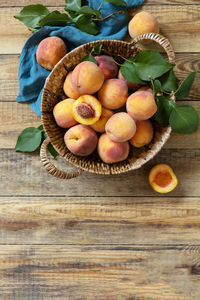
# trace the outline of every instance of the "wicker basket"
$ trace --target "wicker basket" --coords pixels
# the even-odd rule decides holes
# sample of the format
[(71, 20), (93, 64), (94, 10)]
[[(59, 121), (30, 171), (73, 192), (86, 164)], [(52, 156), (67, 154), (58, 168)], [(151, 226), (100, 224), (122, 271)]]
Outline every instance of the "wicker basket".
[[(99, 43), (103, 43), (103, 48), (106, 54), (113, 56), (119, 63), (123, 61), (120, 55), (126, 58), (135, 57), (141, 50), (136, 44), (138, 42), (144, 40), (153, 40), (163, 47), (167, 54), (169, 62), (174, 63), (175, 55), (171, 45), (167, 39), (158, 34), (149, 33), (136, 37), (131, 43), (115, 40), (104, 40), (91, 42), (78, 47), (66, 55), (54, 68), (46, 80), (42, 97), (41, 110), (43, 125), (48, 138), (42, 144), (40, 153), (42, 162), (48, 173), (58, 178), (67, 179), (73, 178), (81, 174), (84, 170), (92, 173), (105, 175), (114, 174), (119, 174), (139, 168), (155, 156), (161, 149), (170, 136), (171, 130), (169, 126), (164, 128), (155, 123), (155, 130), (156, 128), (153, 140), (150, 145), (143, 147), (140, 149), (131, 149), (128, 158), (122, 162), (111, 164), (102, 163), (96, 152), (87, 157), (81, 157), (73, 155), (66, 147), (63, 139), (65, 131), (56, 124), (52, 113), (55, 105), (61, 100), (66, 98), (63, 92), (63, 83), (68, 72), (72, 70), (78, 63), (80, 63), (83, 57), (90, 52), (93, 46)], [(65, 160), (78, 168), (78, 170), (74, 172), (64, 172), (56, 168), (49, 160), (47, 154), (47, 145), (51, 142), (57, 151)]]

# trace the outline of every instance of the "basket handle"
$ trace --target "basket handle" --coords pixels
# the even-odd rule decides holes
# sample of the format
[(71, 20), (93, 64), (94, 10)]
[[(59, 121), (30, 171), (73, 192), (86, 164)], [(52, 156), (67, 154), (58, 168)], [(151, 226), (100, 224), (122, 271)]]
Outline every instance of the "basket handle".
[(160, 45), (162, 47), (163, 47), (167, 54), (169, 62), (172, 63), (174, 63), (175, 59), (175, 54), (173, 48), (168, 39), (163, 36), (159, 34), (151, 33), (147, 33), (140, 35), (134, 38), (130, 43), (130, 44), (134, 46), (137, 43), (144, 40), (150, 40), (154, 41)]
[(74, 172), (66, 172), (62, 171), (55, 167), (53, 163), (51, 162), (50, 161), (47, 154), (47, 147), (50, 142), (50, 139), (48, 138), (46, 139), (45, 139), (41, 146), (40, 153), (41, 162), (42, 162), (44, 167), (48, 173), (55, 177), (63, 179), (71, 179), (77, 177), (82, 174), (83, 171), (80, 169)]

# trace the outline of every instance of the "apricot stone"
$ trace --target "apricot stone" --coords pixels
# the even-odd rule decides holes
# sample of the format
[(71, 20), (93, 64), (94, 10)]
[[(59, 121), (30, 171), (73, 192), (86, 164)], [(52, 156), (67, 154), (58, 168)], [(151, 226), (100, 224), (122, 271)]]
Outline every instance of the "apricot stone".
[(121, 70), (119, 70), (118, 76), (118, 80), (119, 79), (123, 80), (127, 83), (128, 89), (133, 90), (133, 91), (138, 89), (140, 86), (140, 84), (136, 84), (132, 82), (127, 81), (123, 76), (121, 72)]
[(137, 121), (136, 124), (136, 132), (133, 137), (129, 141), (134, 147), (139, 148), (149, 144), (152, 140), (154, 132), (153, 126), (150, 120), (145, 120), (143, 121)]
[(95, 149), (97, 145), (98, 139), (97, 135), (93, 129), (88, 126), (79, 124), (71, 128), (66, 132), (64, 137), (64, 141), (67, 147), (73, 154), (81, 156), (86, 156), (91, 154)]
[(43, 67), (48, 70), (52, 70), (55, 65), (64, 57), (67, 52), (67, 49), (65, 44), (61, 38), (54, 36), (52, 37), (48, 37), (42, 40), (39, 44), (36, 53), (36, 57), (37, 63), (41, 65)]
[(101, 133), (105, 132), (105, 126), (110, 117), (113, 115), (113, 112), (110, 110), (103, 108), (102, 107), (102, 112), (100, 118), (97, 122), (90, 126), (95, 130), (95, 131)]
[(157, 106), (155, 102), (155, 100), (151, 92), (147, 91), (137, 91), (132, 94), (129, 97), (126, 104), (126, 109), (130, 116), (136, 120), (146, 120), (150, 118), (155, 114), (157, 110)]
[(152, 188), (156, 191), (160, 193), (167, 193), (171, 191), (176, 187), (178, 182), (177, 178), (172, 169), (169, 165), (165, 164), (158, 164), (152, 168), (149, 174), (149, 182)]
[(75, 101), (75, 100), (69, 98), (64, 100), (63, 100), (55, 105), (53, 110), (53, 114), (56, 122), (59, 127), (65, 128), (69, 128), (77, 124), (77, 122), (73, 117), (72, 112), (72, 108)]
[(105, 80), (108, 79), (115, 78), (117, 76), (118, 68), (114, 60), (111, 56), (103, 55), (99, 55), (101, 56), (95, 56), (95, 58), (97, 61), (99, 68), (103, 71)]
[(106, 133), (103, 133), (99, 139), (98, 146), (98, 153), (103, 162), (110, 164), (113, 163), (119, 162), (124, 160), (128, 157), (129, 151), (129, 143), (127, 142), (115, 142), (110, 139)]
[(131, 19), (130, 23), (129, 21), (128, 29), (129, 33), (132, 38), (134, 38), (139, 35), (146, 33), (151, 33), (149, 32), (155, 33), (159, 33), (159, 26), (157, 21), (154, 16), (153, 17), (150, 13), (143, 11), (138, 13)]
[(71, 82), (72, 76), (72, 71), (67, 74), (63, 87), (63, 88), (65, 95), (71, 98), (76, 100), (79, 96), (80, 98), (80, 94), (72, 84), (72, 80)]
[(97, 122), (99, 119), (101, 115), (102, 108), (101, 104), (94, 96), (90, 95), (82, 95), (74, 102), (72, 110), (72, 114), (75, 120), (80, 123), (86, 125), (91, 125)]
[(123, 142), (127, 141), (133, 137), (136, 131), (136, 126), (135, 122), (131, 116), (124, 112), (120, 112), (115, 114), (107, 121), (105, 129), (107, 134), (110, 139), (116, 142)]
[(125, 105), (126, 101), (128, 97), (128, 88), (126, 82), (122, 80), (118, 79), (109, 79), (105, 81), (102, 87), (99, 91), (98, 93), (98, 97), (104, 107), (110, 109), (117, 109)]
[(94, 63), (89, 61), (84, 61), (82, 62), (76, 66), (72, 73), (72, 84), (73, 86), (81, 95), (86, 94), (93, 94), (97, 92), (101, 87), (104, 81), (104, 74), (102, 70)]

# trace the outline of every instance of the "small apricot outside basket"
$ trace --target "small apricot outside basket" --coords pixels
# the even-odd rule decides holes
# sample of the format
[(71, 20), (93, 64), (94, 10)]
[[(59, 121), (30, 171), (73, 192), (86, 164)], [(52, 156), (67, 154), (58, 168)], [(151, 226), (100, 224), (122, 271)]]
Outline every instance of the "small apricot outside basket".
[[(103, 163), (96, 152), (87, 157), (74, 156), (66, 147), (63, 139), (65, 131), (56, 124), (53, 115), (53, 108), (58, 102), (66, 98), (63, 91), (63, 84), (68, 72), (72, 70), (77, 64), (81, 62), (83, 57), (90, 52), (93, 46), (100, 43), (103, 44), (104, 53), (114, 57), (119, 63), (123, 62), (122, 57), (128, 58), (136, 56), (141, 50), (137, 45), (136, 47), (137, 42), (144, 40), (151, 40), (156, 42), (163, 47), (167, 54), (169, 62), (174, 63), (175, 55), (172, 47), (167, 39), (159, 34), (147, 33), (137, 37), (130, 43), (124, 41), (114, 40), (103, 40), (91, 42), (78, 47), (66, 55), (54, 68), (46, 80), (42, 97), (41, 109), (42, 121), (47, 138), (42, 144), (40, 154), (42, 163), (49, 174), (59, 178), (66, 179), (74, 178), (81, 174), (84, 170), (92, 173), (105, 175), (114, 174), (119, 174), (139, 168), (155, 156), (159, 152), (170, 136), (171, 130), (170, 126), (164, 128), (154, 123), (155, 129), (154, 137), (150, 145), (138, 149), (132, 148), (127, 159), (119, 163), (109, 164)], [(53, 163), (49, 161), (47, 154), (47, 145), (51, 142), (59, 154), (61, 156), (68, 162), (78, 168), (78, 170), (73, 172), (64, 172), (56, 168)]]

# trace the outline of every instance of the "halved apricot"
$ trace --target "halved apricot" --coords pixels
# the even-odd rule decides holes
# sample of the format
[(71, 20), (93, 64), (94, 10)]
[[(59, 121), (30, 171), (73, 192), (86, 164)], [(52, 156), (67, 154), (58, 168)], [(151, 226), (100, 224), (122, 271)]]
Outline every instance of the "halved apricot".
[(89, 95), (82, 95), (74, 102), (72, 110), (72, 114), (75, 120), (80, 123), (86, 125), (91, 125), (97, 122), (99, 119), (101, 115), (102, 109), (101, 103), (93, 96)]
[(149, 175), (149, 182), (152, 188), (156, 191), (160, 193), (167, 193), (171, 191), (176, 187), (178, 182), (177, 178), (172, 169), (169, 165), (165, 164), (158, 164), (151, 169)]

